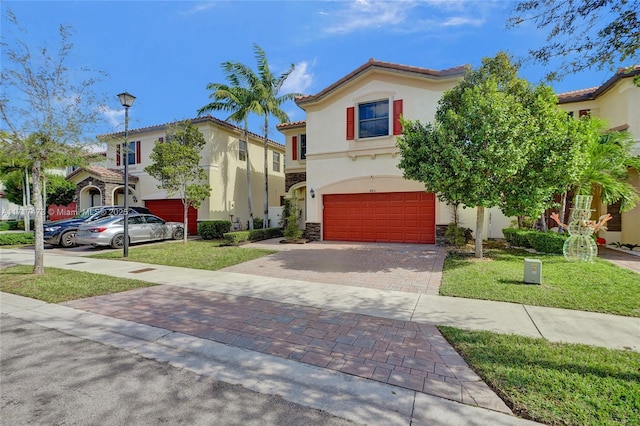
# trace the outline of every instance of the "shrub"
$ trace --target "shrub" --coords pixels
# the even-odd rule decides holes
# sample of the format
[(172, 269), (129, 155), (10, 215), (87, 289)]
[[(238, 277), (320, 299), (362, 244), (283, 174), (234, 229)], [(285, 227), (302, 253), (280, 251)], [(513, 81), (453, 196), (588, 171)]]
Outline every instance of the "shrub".
[(537, 231), (521, 229), (511, 228), (507, 228), (502, 230), (506, 240), (509, 244), (513, 246), (531, 248), (527, 235), (533, 232), (537, 232)]
[(258, 229), (243, 231), (229, 232), (224, 234), (224, 239), (230, 244), (238, 244), (242, 242), (251, 241), (256, 241), (279, 237), (283, 236), (282, 235), (282, 230), (279, 228), (262, 228)]
[(530, 246), (535, 250), (542, 253), (563, 254), (563, 246), (568, 236), (567, 234), (561, 234), (554, 232), (531, 232), (526, 235)]
[(460, 247), (467, 244), (472, 238), (472, 230), (468, 228), (459, 227), (456, 223), (453, 222), (449, 224), (445, 233), (445, 238), (446, 244), (455, 246)]
[[(261, 218), (254, 217), (253, 221), (253, 225), (254, 229), (259, 229), (263, 228), (264, 224), (264, 220), (265, 219)], [(249, 227), (249, 225), (247, 221), (247, 230)]]
[(16, 220), (11, 220), (7, 221), (8, 226), (9, 226), (8, 230), (18, 230), (18, 221)]
[(8, 222), (2, 221), (4, 222), (0, 222), (0, 231), (5, 231), (10, 230), (10, 226), (9, 222)]
[(203, 221), (198, 223), (198, 234), (201, 238), (206, 240), (215, 239), (219, 239), (223, 238), (224, 234), (229, 232), (231, 228), (231, 221), (226, 221), (219, 220), (215, 221)]
[(24, 232), (21, 233), (0, 234), (0, 245), (8, 245), (29, 244), (34, 244), (34, 234), (30, 232)]

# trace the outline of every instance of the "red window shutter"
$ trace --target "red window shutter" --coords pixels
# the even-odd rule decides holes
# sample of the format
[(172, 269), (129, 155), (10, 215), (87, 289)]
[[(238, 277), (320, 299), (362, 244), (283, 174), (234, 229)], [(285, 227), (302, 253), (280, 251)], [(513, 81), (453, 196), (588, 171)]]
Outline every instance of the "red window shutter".
[(400, 120), (400, 118), (403, 112), (403, 103), (402, 99), (393, 101), (393, 134), (398, 135), (402, 134), (402, 126)]
[(354, 132), (355, 124), (355, 108), (353, 107), (348, 107), (346, 111), (346, 139), (349, 140), (354, 140), (355, 130)]
[(136, 141), (136, 162), (137, 164), (141, 163), (141, 148), (140, 141)]
[(121, 147), (119, 143), (116, 147), (116, 166), (120, 166), (121, 164)]
[(293, 160), (297, 160), (297, 136), (293, 136), (292, 139), (292, 158)]

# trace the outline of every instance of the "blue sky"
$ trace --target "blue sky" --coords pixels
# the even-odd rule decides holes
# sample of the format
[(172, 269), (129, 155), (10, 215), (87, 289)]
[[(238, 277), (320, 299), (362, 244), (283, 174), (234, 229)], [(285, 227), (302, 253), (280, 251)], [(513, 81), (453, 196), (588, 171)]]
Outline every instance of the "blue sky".
[[(33, 46), (56, 46), (59, 24), (66, 23), (75, 28), (72, 66), (86, 66), (107, 72), (108, 76), (95, 89), (108, 95), (109, 102), (105, 109), (105, 122), (97, 133), (106, 133), (123, 129), (124, 113), (115, 95), (125, 90), (138, 97), (130, 112), (130, 129), (195, 117), (197, 109), (209, 102), (206, 86), (209, 82), (225, 83), (220, 64), (225, 61), (238, 61), (254, 68), (253, 43), (259, 44), (266, 52), (272, 71), (280, 73), (293, 63), (297, 68), (287, 81), (285, 91), (314, 94), (373, 58), (379, 60), (440, 70), (466, 64), (478, 66), (483, 58), (504, 50), (517, 57), (526, 56), (529, 49), (540, 47), (544, 42), (545, 34), (528, 25), (515, 29), (507, 29), (505, 24), (516, 3), (512, 1), (470, 0), (396, 1), (113, 1), (2, 1), (2, 14), (10, 7), (28, 33), (28, 42)], [(587, 70), (552, 86), (558, 93), (601, 85), (612, 75), (611, 71)], [(525, 63), (520, 75), (535, 84), (543, 77), (545, 69)], [(291, 102), (284, 107), (291, 121), (305, 119), (304, 112)], [(283, 143), (285, 138), (275, 129), (275, 120), (271, 119), (269, 137)], [(255, 119), (250, 122), (250, 130), (261, 134), (260, 120)], [(226, 115), (221, 112), (213, 115), (225, 120)]]

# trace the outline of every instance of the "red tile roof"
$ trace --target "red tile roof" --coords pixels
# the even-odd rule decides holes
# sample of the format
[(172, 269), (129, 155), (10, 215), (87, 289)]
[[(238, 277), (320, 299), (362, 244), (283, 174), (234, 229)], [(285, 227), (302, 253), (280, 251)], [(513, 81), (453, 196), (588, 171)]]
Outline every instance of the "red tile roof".
[[(70, 173), (65, 179), (69, 179), (83, 171), (84, 171), (97, 177), (104, 181), (117, 182), (124, 182), (124, 174), (122, 170), (108, 168), (100, 166), (87, 166), (85, 167), (79, 168)], [(140, 179), (138, 177), (130, 174), (129, 179), (133, 181), (137, 181)]]
[(309, 95), (297, 97), (295, 101), (299, 106), (317, 100), (321, 98), (342, 86), (354, 78), (370, 70), (376, 69), (421, 76), (428, 78), (440, 79), (450, 77), (463, 77), (469, 66), (465, 65), (443, 70), (436, 70), (375, 60), (373, 57), (368, 62), (358, 68), (331, 85), (314, 95)]
[(306, 126), (306, 120), (301, 120), (299, 121), (291, 122), (278, 124), (276, 127), (279, 130), (290, 128), (293, 128)]
[(557, 95), (559, 104), (576, 102), (595, 99), (610, 89), (615, 83), (624, 78), (630, 78), (640, 74), (640, 65), (636, 65), (628, 68), (621, 68), (608, 80), (603, 84), (601, 86), (578, 90), (561, 93)]
[[(209, 122), (219, 126), (223, 127), (232, 131), (242, 133), (243, 129), (228, 122), (221, 120), (210, 115), (188, 119), (192, 124), (196, 124)], [(129, 130), (129, 136), (133, 135), (162, 130), (173, 124), (178, 122), (173, 122)], [(124, 132), (118, 132), (102, 135), (98, 135), (98, 139), (123, 138), (124, 136)], [(283, 149), (285, 146), (276, 141), (269, 139), (267, 144)], [(263, 139), (263, 136), (249, 131), (249, 135), (257, 139)]]

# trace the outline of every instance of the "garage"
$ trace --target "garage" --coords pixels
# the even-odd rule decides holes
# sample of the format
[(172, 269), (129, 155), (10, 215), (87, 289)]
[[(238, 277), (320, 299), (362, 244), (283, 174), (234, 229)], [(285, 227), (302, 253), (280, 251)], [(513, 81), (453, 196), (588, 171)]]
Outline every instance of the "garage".
[[(155, 215), (167, 221), (183, 222), (183, 205), (182, 200), (168, 199), (162, 200), (149, 200), (145, 201), (145, 206)], [(190, 206), (188, 210), (188, 234), (195, 235), (197, 234), (197, 210)]]
[(401, 192), (397, 193), (333, 194), (323, 195), (323, 239), (337, 241), (384, 242), (435, 244), (435, 194), (423, 192)]

